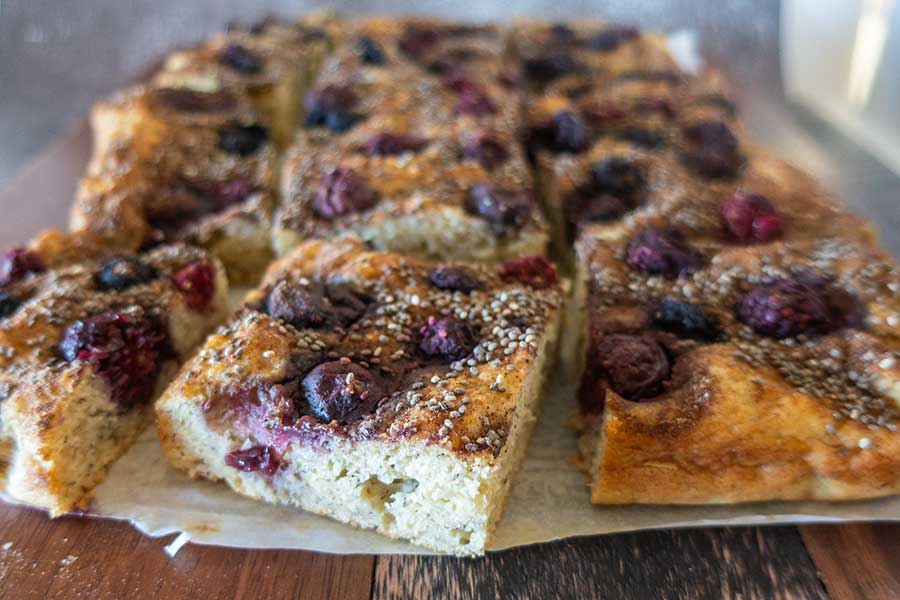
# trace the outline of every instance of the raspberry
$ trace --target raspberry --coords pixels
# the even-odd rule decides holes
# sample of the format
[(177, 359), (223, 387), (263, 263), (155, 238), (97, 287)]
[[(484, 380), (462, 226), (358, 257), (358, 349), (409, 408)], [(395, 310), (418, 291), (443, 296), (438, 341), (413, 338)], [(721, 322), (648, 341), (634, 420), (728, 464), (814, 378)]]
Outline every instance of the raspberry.
[(266, 475), (271, 476), (275, 474), (281, 465), (279, 458), (277, 457), (275, 449), (268, 446), (258, 445), (242, 450), (238, 450), (230, 452), (225, 455), (225, 463), (231, 467), (244, 472), (261, 472)]
[(470, 214), (474, 214), (486, 220), (497, 234), (504, 235), (512, 229), (518, 229), (524, 226), (529, 221), (533, 208), (533, 199), (525, 193), (484, 184), (474, 186), (470, 189), (465, 202), (465, 208)]
[(223, 128), (218, 131), (219, 141), (218, 145), (221, 150), (229, 154), (235, 154), (245, 157), (257, 152), (269, 139), (268, 131), (265, 127), (258, 125), (245, 125), (233, 124)]
[(648, 226), (634, 235), (629, 242), (626, 253), (626, 261), (631, 268), (649, 273), (672, 277), (686, 275), (695, 271), (701, 265), (701, 257), (694, 249), (685, 242), (679, 232), (672, 230), (662, 231)]
[(684, 128), (683, 133), (686, 144), (686, 148), (683, 158), (685, 164), (699, 174), (709, 178), (719, 178), (734, 177), (742, 164), (742, 160), (738, 150), (738, 142), (728, 127), (724, 123), (716, 121), (703, 121)]
[(599, 369), (608, 386), (621, 397), (633, 401), (651, 398), (658, 395), (664, 391), (664, 384), (670, 379), (672, 365), (667, 351), (653, 336), (645, 335), (614, 334), (603, 336), (594, 349), (595, 356), (590, 364)]
[(360, 365), (345, 360), (326, 362), (318, 365), (303, 378), (301, 386), (305, 400), (311, 413), (321, 421), (327, 423), (335, 421), (342, 425), (346, 425), (359, 418), (374, 411), (379, 401), (387, 395), (385, 387), (379, 377), (370, 370)]
[(154, 268), (137, 257), (114, 257), (103, 262), (95, 279), (96, 286), (102, 290), (114, 290), (119, 291), (145, 283), (156, 278), (158, 274)]
[(373, 135), (368, 139), (362, 147), (361, 151), (368, 156), (383, 155), (397, 155), (409, 152), (417, 152), (423, 148), (428, 144), (427, 140), (421, 138), (386, 132), (382, 132)]
[(462, 158), (476, 160), (484, 169), (489, 171), (494, 169), (504, 163), (509, 157), (509, 153), (504, 144), (490, 133), (484, 132), (477, 132), (467, 137), (462, 149)]
[(43, 261), (39, 255), (24, 248), (16, 247), (6, 251), (0, 261), (0, 286), (5, 286), (21, 279), (29, 274), (42, 272), (46, 268)]
[(539, 289), (549, 288), (557, 283), (557, 275), (555, 267), (544, 257), (540, 255), (532, 255), (512, 258), (503, 263), (500, 268), (500, 274), (504, 279), (515, 281)]
[[(843, 306), (836, 306), (834, 311), (829, 305), (827, 291), (819, 282), (782, 278), (773, 280), (765, 284), (755, 287), (740, 300), (737, 307), (737, 316), (740, 321), (748, 325), (759, 334), (779, 339), (804, 335), (824, 334), (844, 324), (845, 314), (850, 314), (844, 306), (844, 311), (839, 310)], [(848, 304), (841, 301), (841, 305)]]
[(110, 384), (112, 400), (127, 408), (149, 401), (156, 383), (160, 363), (171, 356), (167, 335), (158, 321), (141, 315), (133, 316), (118, 312), (107, 312), (96, 316), (76, 321), (65, 329), (59, 347), (62, 356), (69, 362), (83, 361), (89, 364)]
[(713, 317), (707, 315), (700, 306), (666, 297), (650, 311), (650, 323), (652, 327), (675, 334), (680, 337), (705, 341), (712, 341), (719, 337), (721, 331), (718, 321)]
[(424, 354), (431, 357), (437, 357), (450, 360), (459, 359), (469, 354), (476, 344), (475, 336), (468, 324), (453, 317), (446, 317), (438, 318), (430, 315), (427, 320), (427, 324), (420, 328), (421, 339), (418, 346)]
[(195, 311), (202, 311), (208, 308), (215, 292), (215, 274), (211, 265), (205, 261), (195, 261), (176, 272), (172, 277), (173, 285), (182, 293), (189, 308)]
[(271, 316), (282, 320), (298, 328), (346, 327), (356, 321), (366, 311), (367, 303), (365, 299), (351, 290), (348, 286), (339, 284), (327, 284), (320, 281), (313, 281), (305, 286), (296, 285), (286, 280), (282, 280), (275, 285), (269, 293), (266, 300), (266, 312)]
[(306, 128), (324, 127), (336, 133), (342, 133), (348, 130), (360, 120), (361, 116), (353, 112), (353, 108), (358, 100), (351, 87), (334, 85), (328, 85), (320, 89), (310, 92), (305, 99), (305, 107), (307, 112), (304, 124)]
[(774, 207), (764, 196), (742, 192), (736, 192), (731, 198), (722, 203), (720, 213), (725, 226), (735, 240), (743, 243), (754, 242), (766, 243), (780, 237), (783, 229), (782, 222)]
[(229, 44), (220, 50), (217, 57), (218, 62), (239, 72), (245, 74), (254, 74), (259, 73), (262, 69), (262, 62), (257, 56), (244, 47), (238, 44)]
[(480, 287), (480, 282), (464, 268), (451, 266), (442, 266), (437, 268), (430, 273), (429, 278), (432, 284), (439, 289), (464, 292), (468, 293)]
[(353, 213), (361, 212), (373, 206), (377, 201), (377, 197), (364, 179), (351, 169), (343, 167), (338, 167), (327, 173), (320, 184), (312, 201), (312, 207), (315, 213), (323, 219), (330, 220)]

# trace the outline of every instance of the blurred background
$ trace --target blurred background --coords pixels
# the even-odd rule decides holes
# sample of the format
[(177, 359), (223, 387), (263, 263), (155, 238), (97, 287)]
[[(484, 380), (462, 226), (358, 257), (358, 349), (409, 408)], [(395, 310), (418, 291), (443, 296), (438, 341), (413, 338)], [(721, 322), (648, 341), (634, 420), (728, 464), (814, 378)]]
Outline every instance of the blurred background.
[(669, 31), (689, 30), (695, 33), (702, 54), (712, 63), (725, 66), (740, 88), (739, 100), (757, 140), (809, 170), (859, 212), (878, 220), (886, 244), (900, 253), (900, 13), (894, 0), (678, 0), (607, 0), (589, 1), (545, 0), (467, 2), (458, 0), (336, 0), (332, 2), (203, 0), (184, 2), (153, 0), (0, 0), (0, 189), (46, 146), (83, 121), (93, 101), (137, 77), (173, 46), (198, 41), (223, 28), (229, 21), (254, 21), (268, 14), (288, 16), (330, 6), (349, 16), (369, 13), (426, 14), (458, 19), (507, 21), (521, 15), (568, 21), (589, 16)]

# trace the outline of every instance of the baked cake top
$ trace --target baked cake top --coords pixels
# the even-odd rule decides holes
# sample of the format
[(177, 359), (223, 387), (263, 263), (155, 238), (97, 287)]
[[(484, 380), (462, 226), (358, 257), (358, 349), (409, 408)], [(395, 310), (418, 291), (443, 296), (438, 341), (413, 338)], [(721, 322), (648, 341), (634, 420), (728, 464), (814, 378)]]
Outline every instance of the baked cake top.
[(211, 427), (236, 428), (280, 453), (289, 442), (327, 445), (332, 436), (400, 442), (405, 440), (439, 444), (460, 453), (496, 455), (502, 448), (522, 386), (533, 367), (549, 326), (555, 323), (562, 296), (554, 268), (542, 257), (522, 257), (500, 265), (468, 264), (435, 264), (392, 253), (369, 252), (355, 237), (330, 241), (309, 241), (270, 268), (259, 289), (251, 293), (229, 324), (214, 334), (174, 384), (173, 393), (201, 403)]
[(143, 255), (123, 255), (100, 261), (87, 261), (47, 270), (38, 254), (23, 248), (7, 251), (0, 266), (3, 283), (0, 295), (0, 376), (4, 384), (3, 397), (12, 396), (17, 388), (54, 387), (61, 381), (77, 377), (83, 367), (88, 366), (107, 378), (113, 399), (124, 407), (145, 401), (152, 391), (160, 361), (186, 355), (198, 334), (187, 330), (183, 314), (190, 311), (209, 321), (220, 318), (221, 305), (214, 300), (221, 292), (217, 263), (204, 251), (187, 246), (173, 245), (159, 247)]

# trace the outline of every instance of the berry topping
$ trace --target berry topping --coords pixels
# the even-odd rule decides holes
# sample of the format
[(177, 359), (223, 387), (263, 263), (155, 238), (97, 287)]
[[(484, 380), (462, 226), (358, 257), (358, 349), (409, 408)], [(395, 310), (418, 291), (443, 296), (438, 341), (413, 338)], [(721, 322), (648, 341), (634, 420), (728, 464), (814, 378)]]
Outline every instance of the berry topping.
[(368, 156), (381, 155), (397, 155), (409, 152), (417, 152), (423, 148), (428, 144), (427, 140), (421, 138), (399, 134), (395, 134), (387, 132), (383, 132), (372, 135), (361, 148), (361, 151)]
[(310, 92), (305, 99), (305, 106), (307, 114), (303, 125), (308, 128), (325, 127), (336, 133), (342, 133), (348, 130), (360, 120), (360, 115), (356, 114), (352, 110), (357, 101), (357, 97), (348, 86), (328, 85), (320, 89)]
[[(631, 210), (632, 206), (621, 198), (590, 186), (585, 186), (576, 189), (565, 198), (564, 205), (564, 211), (567, 224), (574, 229), (581, 223), (604, 223), (617, 220)], [(574, 235), (574, 231), (570, 231), (569, 235)]]
[(95, 279), (97, 287), (102, 290), (114, 290), (119, 291), (145, 283), (157, 277), (157, 272), (153, 267), (137, 257), (114, 257), (103, 262)]
[(687, 165), (699, 174), (709, 178), (721, 178), (734, 176), (742, 165), (742, 160), (738, 150), (738, 142), (728, 127), (724, 123), (717, 121), (703, 121), (684, 128), (683, 133), (686, 145), (684, 160)]
[(550, 31), (552, 41), (556, 44), (562, 44), (577, 43), (577, 35), (571, 27), (564, 23), (556, 23), (551, 26)]
[(672, 277), (686, 275), (695, 271), (701, 265), (701, 257), (698, 252), (685, 242), (679, 232), (674, 230), (663, 231), (648, 226), (634, 235), (628, 243), (626, 255), (626, 261), (631, 268), (649, 273)]
[(637, 147), (652, 149), (663, 147), (666, 143), (665, 137), (661, 134), (639, 127), (627, 127), (617, 133), (616, 137), (621, 140), (626, 141)]
[(732, 197), (722, 203), (720, 211), (723, 222), (733, 238), (737, 241), (742, 243), (757, 242), (766, 243), (780, 237), (783, 229), (782, 222), (773, 205), (764, 196), (742, 192), (736, 192)]
[(237, 154), (241, 156), (248, 156), (254, 153), (267, 142), (269, 137), (268, 131), (265, 127), (258, 125), (242, 125), (234, 124), (219, 130), (219, 148), (223, 151), (230, 154)]
[(213, 297), (215, 289), (215, 273), (211, 265), (205, 261), (195, 261), (176, 272), (172, 277), (172, 281), (175, 287), (182, 293), (189, 308), (196, 311), (202, 311), (208, 307)]
[(338, 167), (326, 173), (318, 188), (312, 200), (312, 207), (316, 214), (323, 219), (330, 220), (353, 213), (357, 213), (372, 207), (377, 202), (377, 197), (364, 179), (351, 169), (343, 167)]
[(327, 423), (335, 421), (342, 425), (346, 425), (359, 418), (374, 411), (379, 401), (386, 396), (385, 386), (376, 374), (360, 365), (346, 360), (321, 363), (310, 371), (300, 383), (310, 412), (321, 421)]
[(801, 274), (792, 279), (779, 278), (754, 288), (739, 301), (736, 310), (738, 319), (762, 335), (779, 339), (804, 335), (824, 334), (845, 327), (856, 327), (862, 324), (865, 311), (858, 299), (849, 292), (831, 287), (822, 279)]
[(471, 159), (475, 160), (486, 170), (492, 170), (505, 162), (509, 157), (509, 153), (504, 144), (495, 137), (486, 132), (476, 132), (466, 137), (462, 150), (462, 155), (463, 159)]
[(668, 119), (672, 119), (676, 116), (676, 112), (670, 101), (664, 98), (644, 98), (636, 101), (634, 105), (634, 110), (641, 115), (647, 115), (658, 114)]
[(182, 88), (157, 88), (152, 91), (154, 101), (158, 104), (171, 109), (186, 113), (209, 112), (222, 112), (235, 109), (237, 105), (237, 99), (234, 94), (226, 90), (222, 90), (215, 92), (203, 92)]
[(462, 267), (448, 266), (441, 266), (432, 271), (429, 276), (431, 283), (436, 287), (443, 290), (459, 291), (468, 293), (480, 287), (480, 282), (466, 269)]
[(82, 361), (90, 364), (110, 384), (112, 400), (127, 408), (150, 400), (156, 381), (160, 362), (171, 354), (166, 335), (158, 321), (138, 316), (132, 316), (119, 312), (107, 312), (96, 316), (76, 321), (67, 327), (63, 333), (59, 348), (62, 355), (68, 362)]
[(477, 84), (460, 77), (450, 77), (445, 79), (445, 85), (450, 88), (455, 90), (458, 95), (455, 110), (455, 114), (470, 114), (477, 115), (494, 114), (497, 109), (495, 105), (483, 87)]
[(370, 37), (362, 37), (357, 40), (356, 49), (361, 61), (365, 64), (376, 65), (384, 64), (385, 58), (383, 50), (379, 44)]
[(454, 360), (464, 357), (476, 346), (475, 334), (467, 323), (453, 317), (445, 317), (439, 318), (431, 315), (427, 320), (427, 324), (420, 328), (421, 339), (418, 346), (424, 354), (431, 357), (437, 357), (445, 359)]
[(401, 37), (398, 42), (398, 47), (406, 54), (412, 58), (417, 59), (430, 50), (438, 43), (439, 39), (438, 33), (433, 29), (415, 26), (408, 26)]
[(241, 73), (248, 74), (254, 74), (259, 73), (262, 69), (262, 62), (257, 56), (244, 47), (238, 44), (229, 44), (220, 50), (217, 58), (218, 62), (235, 70)]
[(608, 52), (616, 49), (624, 43), (636, 38), (640, 35), (639, 30), (634, 27), (620, 26), (622, 27), (613, 27), (600, 31), (593, 36), (590, 41), (590, 48), (604, 52)]
[(24, 248), (16, 247), (6, 251), (0, 260), (0, 286), (4, 286), (19, 280), (31, 273), (38, 273), (45, 270), (45, 265), (39, 255)]
[(718, 337), (721, 331), (718, 321), (713, 317), (706, 315), (700, 306), (670, 298), (665, 298), (650, 311), (650, 323), (652, 327), (675, 334), (680, 337), (705, 341), (713, 341)]
[(465, 209), (470, 213), (485, 219), (497, 234), (505, 234), (511, 229), (517, 229), (523, 227), (529, 220), (533, 207), (533, 200), (529, 195), (523, 192), (498, 187), (485, 184), (475, 185), (470, 189), (465, 202)]
[(550, 121), (544, 124), (533, 127), (529, 133), (528, 145), (546, 149), (556, 153), (569, 152), (577, 153), (583, 150), (587, 145), (587, 130), (581, 118), (575, 113), (571, 111), (561, 111), (552, 117)]
[(525, 78), (538, 84), (544, 85), (564, 75), (582, 70), (582, 66), (574, 60), (567, 50), (554, 47), (543, 54), (524, 60), (522, 65)]
[(271, 476), (275, 474), (281, 465), (274, 449), (268, 446), (258, 445), (242, 450), (233, 451), (225, 455), (225, 463), (229, 466), (244, 472), (261, 472), (266, 475)]
[(0, 319), (8, 317), (16, 311), (20, 305), (20, 302), (5, 292), (0, 291)]
[(504, 279), (515, 281), (539, 289), (549, 288), (557, 283), (557, 275), (555, 267), (544, 257), (540, 255), (531, 255), (512, 258), (504, 262), (500, 268), (500, 274)]
[(311, 281), (308, 285), (302, 286), (283, 280), (276, 284), (268, 294), (265, 309), (270, 316), (280, 319), (298, 328), (346, 327), (356, 321), (365, 312), (367, 301), (347, 286), (340, 284), (327, 284), (320, 281)]
[(596, 345), (596, 368), (600, 369), (609, 388), (623, 398), (633, 401), (651, 398), (663, 392), (665, 382), (669, 380), (671, 375), (671, 362), (667, 351), (653, 336), (645, 335), (613, 334), (604, 336)]
[(594, 163), (591, 171), (593, 184), (599, 189), (619, 197), (630, 198), (642, 190), (645, 184), (645, 180), (640, 166), (630, 160), (620, 157), (610, 157)]

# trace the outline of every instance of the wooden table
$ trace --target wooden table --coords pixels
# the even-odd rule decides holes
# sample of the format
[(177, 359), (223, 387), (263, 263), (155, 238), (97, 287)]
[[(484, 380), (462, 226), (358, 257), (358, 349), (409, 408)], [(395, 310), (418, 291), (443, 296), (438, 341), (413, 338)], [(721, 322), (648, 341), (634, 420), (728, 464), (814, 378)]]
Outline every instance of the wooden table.
[[(39, 598), (88, 598), (92, 600), (132, 598), (263, 598), (267, 599), (460, 598), (816, 598), (851, 599), (900, 598), (900, 526), (883, 524), (658, 531), (575, 539), (493, 553), (482, 559), (400, 556), (336, 556), (297, 551), (243, 550), (187, 545), (172, 559), (162, 549), (171, 539), (148, 539), (125, 523), (68, 517), (50, 521), (41, 512), (0, 504), (0, 600), (27, 600)], [(4, 245), (24, 240), (44, 226), (65, 226), (68, 204), (90, 147), (85, 123), (33, 162), (0, 196), (0, 238)]]

